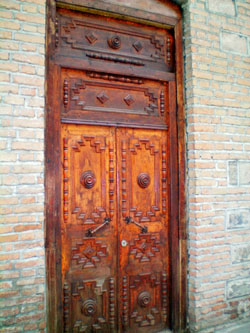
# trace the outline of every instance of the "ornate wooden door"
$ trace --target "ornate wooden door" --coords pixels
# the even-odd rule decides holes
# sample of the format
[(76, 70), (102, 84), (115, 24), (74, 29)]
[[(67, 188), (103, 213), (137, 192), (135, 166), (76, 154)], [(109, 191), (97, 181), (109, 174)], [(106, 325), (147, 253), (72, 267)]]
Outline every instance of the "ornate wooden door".
[(63, 207), (61, 227), (62, 247), (62, 264), (64, 327), (65, 332), (107, 332), (116, 331), (119, 325), (124, 332), (157, 331), (165, 327), (168, 321), (169, 303), (168, 220), (167, 153), (167, 138), (166, 131), (159, 130), (133, 129), (79, 125), (62, 125), (62, 155), (63, 177), (62, 181)]
[[(174, 41), (173, 32), (162, 29), (58, 8), (55, 19), (53, 63), (50, 68), (52, 73), (51, 110), (50, 117), (61, 124), (52, 137), (53, 125), (47, 129), (55, 145), (60, 141), (60, 150), (55, 149), (55, 156), (59, 156), (60, 163), (53, 165), (55, 170), (49, 169), (48, 173), (54, 172), (55, 185), (58, 189), (56, 198), (51, 197), (51, 202), (56, 202), (56, 209), (60, 207), (60, 222), (57, 214), (51, 216), (48, 228), (54, 228), (52, 233), (48, 233), (47, 242), (52, 244), (48, 257), (50, 265), (54, 264), (55, 269), (50, 277), (51, 285), (55, 285), (56, 332), (158, 332), (171, 325), (171, 291), (170, 238), (171, 192), (171, 168), (173, 170), (176, 138), (175, 128), (175, 100)], [(171, 121), (173, 126), (169, 129)]]

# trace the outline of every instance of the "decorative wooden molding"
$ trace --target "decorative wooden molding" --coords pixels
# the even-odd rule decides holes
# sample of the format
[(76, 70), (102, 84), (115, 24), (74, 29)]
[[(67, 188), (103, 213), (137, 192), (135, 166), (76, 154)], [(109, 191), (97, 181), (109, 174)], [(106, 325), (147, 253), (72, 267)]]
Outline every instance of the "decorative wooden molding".
[(168, 304), (167, 299), (168, 295), (167, 294), (167, 277), (166, 273), (163, 273), (162, 276), (162, 305), (163, 321), (166, 322), (167, 320), (167, 302)]
[(125, 218), (127, 215), (127, 203), (126, 178), (126, 156), (127, 152), (126, 147), (126, 142), (124, 139), (122, 142), (122, 148), (121, 146), (122, 154), (122, 179), (121, 177), (122, 185), (122, 216)]
[(168, 36), (167, 41), (167, 63), (170, 67), (171, 66), (171, 62), (172, 58), (171, 54), (172, 50), (171, 45), (171, 40)]
[(161, 90), (160, 95), (160, 110), (161, 116), (163, 116), (165, 112), (165, 99), (164, 92), (165, 91)]
[(66, 79), (64, 79), (63, 90), (63, 100), (64, 106), (66, 109), (68, 105), (69, 93), (69, 87), (68, 80)]
[(57, 48), (59, 43), (59, 28), (58, 17), (56, 17), (55, 20), (55, 48)]
[(92, 78), (104, 79), (105, 80), (122, 82), (129, 83), (139, 84), (143, 84), (144, 82), (145, 81), (139, 78), (136, 78), (124, 76), (119, 75), (102, 73), (94, 72), (86, 72), (87, 75)]
[(114, 207), (115, 203), (114, 202), (115, 184), (115, 177), (114, 170), (115, 166), (114, 161), (114, 150), (113, 143), (110, 143), (109, 152), (109, 216), (112, 221), (114, 214)]
[(125, 332), (128, 326), (128, 285), (127, 276), (123, 276), (122, 281), (122, 325)]
[(63, 292), (63, 320), (64, 332), (69, 332), (70, 326), (69, 328), (70, 320), (70, 303), (69, 305), (70, 299), (70, 293), (69, 286), (67, 282), (64, 283)]
[(95, 52), (86, 52), (86, 56), (91, 58), (103, 60), (118, 62), (125, 64), (128, 64), (138, 66), (144, 66), (145, 64), (141, 61), (118, 56), (108, 55)]
[(148, 234), (144, 234), (140, 233), (138, 237), (131, 241), (129, 248), (129, 255), (133, 256), (134, 260), (138, 260), (139, 263), (150, 262), (153, 256), (154, 257), (160, 253), (160, 248), (161, 244), (160, 240), (151, 234), (147, 233)]
[(115, 327), (115, 291), (114, 278), (110, 278), (109, 281), (109, 319), (110, 327), (114, 329)]
[(148, 306), (149, 306), (151, 300), (151, 296), (149, 292), (147, 291), (143, 291), (138, 295), (137, 299), (137, 303), (138, 303), (140, 307), (144, 308)]
[(166, 144), (163, 144), (162, 147), (162, 211), (165, 215), (166, 213), (166, 207), (167, 189), (167, 172), (166, 155)]
[(66, 223), (68, 219), (69, 210), (68, 206), (69, 202), (69, 166), (68, 147), (68, 138), (64, 138), (63, 141), (63, 204), (64, 222)]

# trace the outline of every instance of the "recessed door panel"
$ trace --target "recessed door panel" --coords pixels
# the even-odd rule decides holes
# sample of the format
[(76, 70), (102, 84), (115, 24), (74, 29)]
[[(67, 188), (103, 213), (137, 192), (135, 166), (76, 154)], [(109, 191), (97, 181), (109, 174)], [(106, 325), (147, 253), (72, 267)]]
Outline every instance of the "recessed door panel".
[(89, 126), (63, 125), (61, 139), (63, 155), (62, 162), (63, 169), (62, 190), (63, 194), (61, 230), (61, 240), (62, 246), (61, 255), (62, 267), (64, 332), (111, 332), (116, 326), (116, 300), (117, 246), (116, 205), (116, 166), (115, 133), (113, 128)]
[(168, 177), (167, 164), (167, 131), (154, 131), (138, 129), (119, 129), (117, 136), (117, 152), (119, 187), (119, 228), (118, 233), (120, 254), (119, 267), (120, 280), (119, 284), (122, 297), (120, 308), (122, 315), (121, 323), (124, 330), (134, 332), (155, 332), (165, 327), (168, 321), (169, 301), (169, 269), (168, 236), (168, 196), (167, 181)]

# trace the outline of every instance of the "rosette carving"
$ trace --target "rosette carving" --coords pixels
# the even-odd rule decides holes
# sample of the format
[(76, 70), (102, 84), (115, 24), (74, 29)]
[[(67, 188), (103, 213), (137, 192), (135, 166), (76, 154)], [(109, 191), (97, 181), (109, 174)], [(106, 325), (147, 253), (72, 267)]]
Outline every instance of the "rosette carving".
[(92, 316), (96, 313), (97, 309), (97, 305), (95, 300), (91, 299), (89, 299), (85, 301), (84, 302), (82, 305), (81, 309), (82, 313), (86, 316)]
[(137, 178), (137, 182), (140, 187), (143, 188), (147, 188), (149, 186), (150, 182), (150, 176), (146, 173), (140, 173)]
[(108, 44), (111, 48), (115, 49), (119, 49), (121, 46), (121, 41), (119, 36), (117, 35), (116, 35), (112, 36), (112, 37), (108, 39)]
[(137, 301), (139, 305), (139, 306), (143, 307), (147, 307), (149, 304), (151, 300), (151, 297), (149, 292), (148, 291), (145, 291), (141, 292), (138, 296)]
[(83, 186), (88, 189), (92, 188), (95, 184), (96, 182), (96, 178), (93, 172), (89, 170), (87, 171), (85, 171), (81, 176), (81, 177), (80, 181)]

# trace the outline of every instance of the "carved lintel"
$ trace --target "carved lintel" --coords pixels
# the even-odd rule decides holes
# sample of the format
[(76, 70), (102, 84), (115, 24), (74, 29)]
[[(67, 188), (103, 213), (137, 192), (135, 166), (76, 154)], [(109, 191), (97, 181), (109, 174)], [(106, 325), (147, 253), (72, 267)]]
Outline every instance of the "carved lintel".
[(101, 73), (93, 72), (86, 72), (87, 75), (92, 78), (104, 79), (105, 80), (122, 82), (129, 83), (139, 84), (143, 84), (144, 82), (143, 80), (139, 78), (135, 78), (131, 77), (118, 75), (112, 74)]
[(165, 91), (161, 90), (160, 97), (160, 112), (162, 116), (164, 115), (165, 111), (165, 101), (164, 92)]
[(69, 178), (68, 153), (68, 138), (64, 138), (63, 143), (63, 186), (63, 204), (64, 222), (66, 223), (68, 219), (68, 213), (69, 207), (68, 209), (69, 199)]
[(125, 331), (128, 325), (128, 287), (127, 276), (123, 276), (122, 281), (122, 326)]
[(118, 62), (126, 64), (131, 64), (137, 66), (144, 66), (144, 64), (142, 61), (138, 60), (131, 59), (114, 55), (108, 55), (95, 52), (86, 52), (86, 56), (91, 58), (104, 60)]
[(114, 328), (115, 326), (115, 296), (114, 283), (114, 279), (112, 278), (110, 278), (109, 283), (109, 321), (111, 328)]

